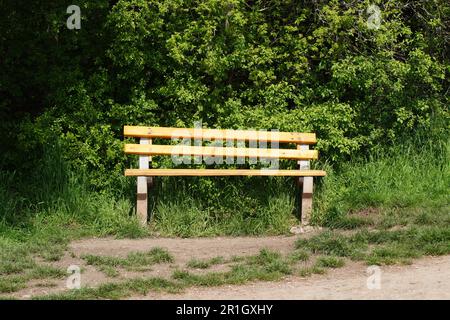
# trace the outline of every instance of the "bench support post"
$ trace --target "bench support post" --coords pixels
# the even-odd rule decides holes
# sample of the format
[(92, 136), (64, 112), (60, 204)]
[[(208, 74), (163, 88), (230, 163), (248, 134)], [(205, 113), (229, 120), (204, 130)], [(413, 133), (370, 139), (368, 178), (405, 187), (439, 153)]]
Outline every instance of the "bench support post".
[[(301, 227), (309, 226), (312, 209), (313, 182), (313, 177), (303, 177), (299, 178), (299, 182), (302, 187), (301, 200)], [(301, 160), (303, 161), (298, 161), (300, 170), (310, 170), (310, 161), (305, 161)], [(309, 150), (309, 145), (298, 145), (296, 149), (305, 150)]]
[[(142, 226), (146, 226), (147, 222), (148, 212), (148, 194), (149, 184), (152, 179), (144, 176), (139, 176), (137, 179), (137, 200), (136, 211), (137, 217)], [(139, 156), (139, 169), (149, 169), (149, 162), (151, 161), (151, 157), (147, 156)], [(140, 144), (151, 144), (151, 139), (145, 138), (140, 138)]]

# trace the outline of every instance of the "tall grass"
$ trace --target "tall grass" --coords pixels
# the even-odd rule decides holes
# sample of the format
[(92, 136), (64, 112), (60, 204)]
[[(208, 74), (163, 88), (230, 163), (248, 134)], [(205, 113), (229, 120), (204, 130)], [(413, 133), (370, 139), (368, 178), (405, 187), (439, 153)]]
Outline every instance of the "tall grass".
[(221, 234), (232, 235), (243, 235), (276, 234), (285, 233), (295, 221), (296, 206), (294, 193), (296, 189), (292, 179), (287, 178), (263, 177), (230, 177), (226, 178), (168, 178), (156, 180), (156, 187), (152, 192), (152, 205), (154, 228), (164, 234), (180, 236), (204, 236)]
[[(84, 235), (141, 236), (149, 232), (139, 226), (134, 214), (135, 192), (135, 179), (121, 177), (116, 190), (94, 190), (90, 187), (89, 176), (80, 168), (69, 168), (63, 159), (61, 151), (56, 144), (44, 151), (42, 159), (33, 171), (26, 173), (0, 171), (0, 231), (16, 236), (25, 232), (33, 232), (58, 234), (61, 230), (66, 234), (71, 230), (76, 230)], [(165, 177), (155, 179), (155, 186), (150, 192), (151, 229), (163, 235), (178, 236), (242, 235), (279, 234), (287, 233), (290, 227), (298, 222), (297, 217), (299, 191), (296, 187), (292, 178), (274, 177), (218, 177), (210, 178), (188, 177)], [(450, 144), (446, 133), (430, 138), (414, 137), (383, 151), (375, 152), (366, 157), (339, 164), (339, 168), (318, 164), (326, 170), (328, 175), (322, 179), (317, 179), (314, 203), (313, 222), (322, 225), (331, 226), (349, 214), (369, 208), (426, 207), (437, 207), (448, 206), (450, 186)]]
[(61, 156), (61, 152), (57, 144), (45, 150), (42, 159), (33, 171), (26, 174), (14, 172), (0, 171), (0, 230), (7, 230), (12, 233), (14, 229), (35, 233), (41, 233), (47, 229), (64, 229), (66, 233), (70, 233), (70, 229), (79, 231), (83, 234), (130, 236), (137, 236), (145, 234), (132, 214), (133, 210), (132, 200), (123, 197), (113, 198), (110, 192), (98, 192), (91, 189), (83, 170), (71, 171)]
[(450, 182), (450, 142), (445, 139), (432, 140), (415, 137), (403, 144), (398, 144), (386, 150), (373, 153), (365, 159), (359, 159), (342, 164), (338, 170), (327, 168), (327, 177), (323, 179), (315, 198), (315, 204), (314, 219), (316, 223), (324, 225), (331, 225), (347, 214), (369, 208), (428, 207), (449, 206)]

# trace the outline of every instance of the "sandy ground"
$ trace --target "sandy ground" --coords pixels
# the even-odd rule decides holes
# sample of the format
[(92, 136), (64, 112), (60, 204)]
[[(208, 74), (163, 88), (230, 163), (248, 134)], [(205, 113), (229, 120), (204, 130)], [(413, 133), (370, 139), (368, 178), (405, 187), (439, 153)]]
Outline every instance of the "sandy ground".
[[(375, 274), (370, 278), (365, 264), (349, 262), (344, 268), (329, 271), (324, 275), (315, 275), (305, 278), (291, 276), (278, 282), (259, 282), (238, 286), (227, 286), (208, 288), (191, 288), (180, 294), (151, 293), (144, 297), (139, 295), (132, 299), (450, 299), (450, 255), (441, 257), (428, 257), (417, 260), (411, 265), (395, 266), (385, 266), (380, 268), (380, 289), (368, 289), (367, 284), (368, 279), (375, 279)], [(64, 269), (71, 265), (80, 265), (83, 269), (82, 286), (96, 286), (106, 282), (119, 281), (128, 278), (147, 276), (158, 276), (169, 277), (175, 268), (183, 267), (191, 258), (204, 259), (220, 256), (226, 258), (256, 254), (264, 248), (287, 254), (294, 248), (295, 242), (299, 237), (308, 237), (312, 234), (304, 234), (299, 236), (195, 238), (191, 239), (171, 238), (121, 239), (104, 238), (100, 239), (87, 239), (73, 242), (63, 259), (53, 264)], [(122, 269), (120, 278), (109, 278), (92, 266), (86, 265), (81, 256), (85, 254), (116, 256), (124, 256), (133, 251), (146, 251), (156, 247), (166, 248), (175, 258), (175, 264), (154, 265), (148, 272), (129, 272)], [(13, 294), (13, 296), (26, 299), (33, 296), (66, 291), (66, 279), (54, 281), (52, 288), (40, 286), (37, 280), (30, 283), (28, 287)]]

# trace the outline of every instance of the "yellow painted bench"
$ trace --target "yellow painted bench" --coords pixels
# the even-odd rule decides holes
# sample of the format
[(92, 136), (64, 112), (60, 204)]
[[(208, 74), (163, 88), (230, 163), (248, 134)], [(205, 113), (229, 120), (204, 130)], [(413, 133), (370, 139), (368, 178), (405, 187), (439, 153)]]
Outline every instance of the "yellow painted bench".
[[(298, 182), (302, 188), (301, 195), (301, 222), (303, 226), (308, 225), (312, 207), (313, 177), (326, 176), (325, 170), (310, 170), (310, 161), (318, 158), (318, 150), (310, 150), (310, 146), (316, 144), (316, 133), (307, 133), (243, 130), (231, 130), (215, 129), (124, 126), (124, 137), (140, 138), (139, 144), (125, 144), (124, 149), (125, 153), (139, 155), (139, 169), (126, 169), (125, 176), (137, 176), (137, 205), (136, 210), (139, 220), (144, 226), (147, 222), (147, 197), (149, 187), (152, 183), (151, 177), (160, 176), (287, 176), (298, 177)], [(151, 169), (151, 156), (161, 155), (177, 157), (213, 157), (217, 159), (226, 158), (227, 160), (244, 159), (255, 161), (262, 159), (276, 161), (280, 159), (297, 160), (300, 169), (282, 170), (277, 168), (251, 169)], [(156, 145), (151, 143), (153, 138), (158, 139), (169, 139), (184, 142), (176, 145)], [(279, 144), (296, 145), (295, 149), (279, 148)], [(214, 147), (210, 144), (205, 146), (205, 141), (214, 143)], [(271, 148), (267, 148), (270, 142)]]

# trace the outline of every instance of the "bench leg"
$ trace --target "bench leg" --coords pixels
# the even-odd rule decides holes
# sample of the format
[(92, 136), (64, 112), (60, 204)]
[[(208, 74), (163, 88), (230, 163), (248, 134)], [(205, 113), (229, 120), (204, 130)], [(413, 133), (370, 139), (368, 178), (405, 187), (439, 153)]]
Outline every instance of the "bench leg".
[(308, 226), (310, 222), (310, 220), (312, 209), (312, 205), (313, 183), (313, 177), (304, 177), (303, 180), (303, 185), (301, 197), (301, 225), (304, 226)]
[[(301, 201), (301, 226), (305, 226), (309, 225), (312, 209), (313, 180), (313, 177), (300, 177), (299, 180), (299, 185), (302, 186)], [(300, 170), (310, 170), (310, 161), (300, 161), (298, 162)], [(297, 145), (297, 149), (302, 150), (309, 150), (309, 145)]]
[(147, 177), (138, 177), (137, 180), (137, 200), (136, 211), (137, 217), (141, 225), (145, 226), (147, 223), (148, 201), (148, 192)]
[[(295, 226), (290, 229), (291, 233), (297, 234), (311, 231), (310, 221), (312, 210), (313, 181), (313, 177), (299, 177), (298, 180), (298, 184), (301, 189), (300, 198), (300, 211), (301, 221), (299, 226)], [(310, 169), (310, 161), (306, 160), (298, 160), (299, 169), (304, 170)], [(302, 150), (309, 150), (309, 145), (301, 145), (297, 145), (297, 149)]]
[[(141, 176), (137, 178), (137, 198), (136, 211), (137, 217), (142, 226), (146, 226), (148, 217), (148, 193), (149, 185), (152, 181), (150, 177)], [(149, 169), (149, 161), (151, 161), (151, 158), (147, 156), (139, 156), (139, 169)], [(140, 144), (152, 144), (151, 139), (145, 138), (140, 138)]]

